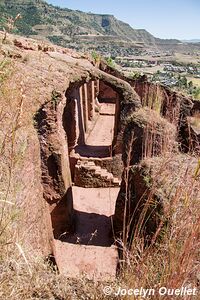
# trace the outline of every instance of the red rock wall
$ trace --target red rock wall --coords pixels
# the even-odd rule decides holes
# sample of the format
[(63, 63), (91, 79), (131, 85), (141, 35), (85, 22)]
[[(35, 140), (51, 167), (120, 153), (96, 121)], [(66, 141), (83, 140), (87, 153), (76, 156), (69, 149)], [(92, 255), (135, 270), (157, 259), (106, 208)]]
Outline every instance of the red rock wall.
[(105, 101), (116, 103), (116, 99), (118, 99), (118, 96), (117, 92), (112, 89), (112, 88), (107, 85), (102, 81), (100, 81), (99, 92), (98, 99), (101, 101)]
[(63, 125), (67, 134), (69, 151), (70, 152), (76, 147), (74, 146), (80, 145), (85, 143), (86, 136), (90, 129), (91, 122), (95, 117), (96, 112), (95, 111), (95, 100), (97, 91), (97, 87), (98, 83), (95, 81), (90, 81), (87, 83), (83, 83), (78, 86), (72, 86), (70, 90), (67, 95), (67, 102), (66, 106), (64, 110)]
[[(26, 149), (23, 156), (23, 162), (18, 166), (14, 174), (14, 180), (15, 190), (13, 190), (13, 199), (17, 204), (16, 212), (17, 214), (19, 209), (19, 216), (17, 216), (17, 227), (13, 228), (15, 233), (17, 229), (17, 241), (22, 247), (25, 253), (29, 252), (34, 255), (40, 255), (44, 257), (52, 253), (52, 249), (53, 235), (51, 221), (48, 204), (43, 197), (43, 186), (41, 182), (41, 168), (40, 147), (37, 135), (37, 133), (26, 128), (27, 140)], [(25, 134), (22, 131), (21, 137)], [(13, 241), (15, 238), (13, 235)]]
[(44, 198), (49, 205), (49, 209), (51, 214), (51, 219), (54, 236), (57, 237), (71, 226), (71, 220), (73, 211), (72, 207), (71, 186), (71, 178), (68, 155), (68, 148), (66, 136), (63, 126), (63, 114), (66, 101), (66, 98), (58, 93), (56, 101), (51, 101), (45, 104), (39, 111), (36, 116), (40, 146), (41, 158), (42, 180)]

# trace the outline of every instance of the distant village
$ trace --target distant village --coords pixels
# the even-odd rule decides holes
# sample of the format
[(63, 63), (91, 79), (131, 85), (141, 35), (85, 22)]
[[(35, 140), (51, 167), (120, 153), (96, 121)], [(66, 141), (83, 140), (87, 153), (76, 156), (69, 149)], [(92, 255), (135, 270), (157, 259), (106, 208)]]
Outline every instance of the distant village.
[(173, 60), (173, 55), (170, 51), (162, 53), (155, 51), (143, 51), (137, 53), (133, 56), (123, 57), (116, 57), (115, 62), (121, 67), (123, 71), (128, 72), (136, 70), (139, 72), (144, 73), (149, 76), (152, 81), (159, 82), (167, 86), (172, 87), (180, 85), (180, 79), (183, 83), (188, 75), (194, 78), (200, 78), (200, 60), (198, 65), (190, 63), (186, 64), (187, 63), (181, 63)]

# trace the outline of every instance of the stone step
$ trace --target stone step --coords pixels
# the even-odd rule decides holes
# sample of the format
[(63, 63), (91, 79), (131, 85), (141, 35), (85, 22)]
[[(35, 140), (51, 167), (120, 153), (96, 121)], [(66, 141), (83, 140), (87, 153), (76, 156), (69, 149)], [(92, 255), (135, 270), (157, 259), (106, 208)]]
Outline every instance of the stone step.
[(101, 171), (101, 175), (102, 177), (106, 177), (110, 175), (109, 174), (107, 171)]
[(102, 175), (106, 174), (107, 175), (110, 173), (105, 169), (101, 169)]
[(102, 170), (100, 166), (96, 166), (95, 169), (97, 171), (101, 171)]
[(110, 180), (113, 180), (114, 177), (112, 173), (108, 173), (107, 177), (109, 181)]
[(88, 166), (96, 166), (94, 162), (95, 161), (88, 161), (86, 162)]
[[(78, 161), (76, 166), (74, 167), (78, 169), (83, 168), (89, 171), (90, 171), (91, 176), (94, 171), (94, 176), (96, 176), (100, 180), (102, 179), (103, 181), (108, 183), (108, 186), (112, 186), (112, 185), (116, 186), (120, 186), (120, 182), (121, 183), (119, 179), (114, 177), (112, 173), (110, 173), (107, 169), (103, 168), (100, 167), (102, 166), (97, 166), (94, 161)], [(80, 170), (79, 172), (81, 172)]]
[(114, 183), (117, 187), (118, 186), (122, 183), (121, 182), (118, 178), (113, 178), (112, 183), (113, 181), (113, 185)]
[(106, 174), (104, 174), (102, 175), (101, 173), (101, 177), (102, 179), (107, 180), (107, 178), (108, 178)]
[(70, 278), (80, 278), (80, 276), (84, 276), (90, 280), (101, 281), (113, 281), (116, 277), (116, 273), (118, 261), (118, 252), (116, 246), (107, 247), (93, 246), (89, 246), (74, 244), (63, 242), (59, 240), (54, 240), (54, 254), (57, 266), (60, 274), (64, 275)]
[(95, 174), (97, 175), (101, 175), (101, 170), (95, 170)]
[(107, 115), (114, 116), (115, 114), (115, 104), (107, 103), (101, 103), (100, 110), (100, 115)]
[(96, 166), (91, 166), (87, 167), (87, 169), (92, 171), (96, 171)]

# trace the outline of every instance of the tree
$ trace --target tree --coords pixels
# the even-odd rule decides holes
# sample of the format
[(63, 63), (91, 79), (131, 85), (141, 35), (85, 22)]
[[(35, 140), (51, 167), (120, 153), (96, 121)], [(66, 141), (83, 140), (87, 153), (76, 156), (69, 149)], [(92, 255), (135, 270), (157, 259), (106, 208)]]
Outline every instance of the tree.
[(200, 87), (197, 87), (195, 90), (194, 88), (193, 95), (195, 99), (200, 100)]
[(188, 87), (189, 89), (193, 88), (193, 82), (191, 81), (188, 82)]
[(74, 43), (75, 37), (75, 36), (79, 34), (80, 30), (80, 29), (79, 27), (72, 24), (69, 24), (64, 30), (65, 34), (67, 34)]
[(178, 80), (178, 86), (181, 88), (187, 88), (188, 85), (186, 76), (181, 77), (179, 73)]

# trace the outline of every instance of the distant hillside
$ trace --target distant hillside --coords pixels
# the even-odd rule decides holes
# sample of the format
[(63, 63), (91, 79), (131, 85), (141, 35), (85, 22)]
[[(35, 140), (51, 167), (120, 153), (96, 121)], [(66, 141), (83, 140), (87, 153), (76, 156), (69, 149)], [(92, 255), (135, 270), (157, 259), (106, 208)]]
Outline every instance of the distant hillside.
[(16, 16), (19, 12), (23, 18), (17, 22), (15, 33), (30, 37), (32, 36), (41, 39), (47, 39), (54, 43), (64, 46), (80, 49), (94, 49), (105, 52), (113, 52), (113, 49), (116, 49), (116, 55), (119, 48), (128, 50), (134, 48), (148, 46), (157, 47), (160, 45), (165, 45), (178, 44), (179, 40), (164, 40), (156, 38), (144, 29), (133, 29), (130, 25), (118, 20), (113, 15), (103, 15), (88, 13), (55, 7), (41, 0), (17, 0), (16, 2), (13, 0), (1, 0), (0, 7), (0, 13), (3, 17), (0, 21), (0, 29), (2, 30), (8, 16)]
[(182, 42), (191, 43), (200, 43), (200, 39), (193, 39), (189, 40), (182, 40)]

